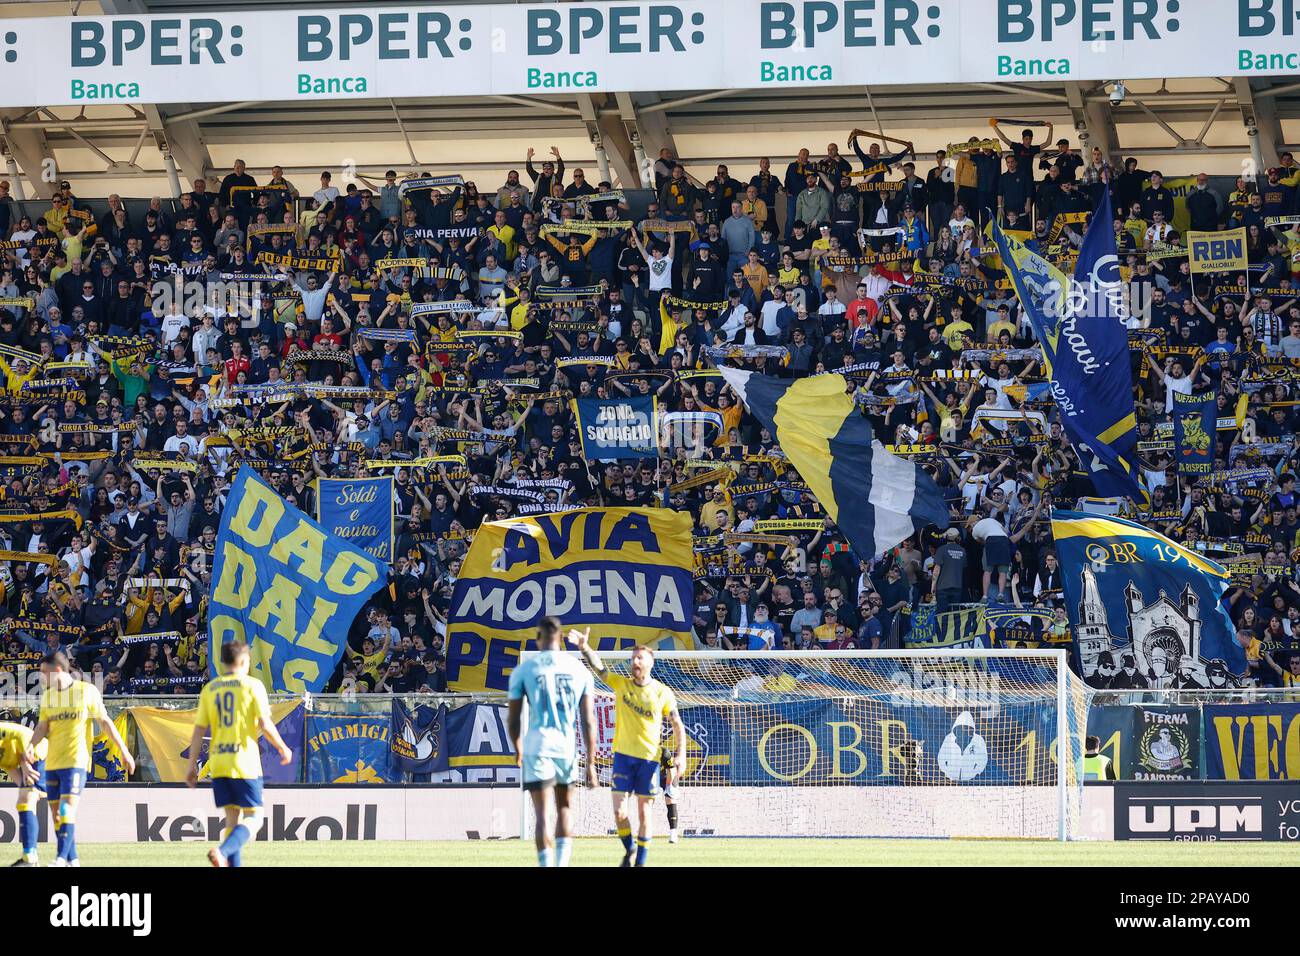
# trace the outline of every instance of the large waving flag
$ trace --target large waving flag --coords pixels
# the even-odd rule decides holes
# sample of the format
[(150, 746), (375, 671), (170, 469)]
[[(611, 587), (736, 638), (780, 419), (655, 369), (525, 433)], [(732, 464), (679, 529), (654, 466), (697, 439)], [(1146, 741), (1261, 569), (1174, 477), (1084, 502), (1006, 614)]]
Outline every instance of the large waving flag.
[(1099, 495), (1144, 500), (1136, 465), (1136, 425), (1125, 315), (1109, 193), (1104, 191), (1080, 250), (1073, 281), (1051, 263), (995, 226), (993, 231), (1005, 270), (1042, 346), (1054, 397), (1061, 412), (1062, 426), (1092, 478)]
[(342, 655), (351, 623), (371, 596), (387, 582), (387, 566), (327, 530), (285, 500), (251, 468), (242, 467), (232, 485), (216, 542), (208, 623), (211, 670), (215, 676), (220, 645), (239, 638), (250, 645), (253, 675), (263, 681), (269, 691), (321, 693)]
[(888, 453), (848, 393), (848, 381), (840, 374), (825, 374), (797, 380), (787, 380), (722, 366), (718, 369), (746, 406), (764, 424), (860, 557), (867, 558), (886, 552), (925, 526), (948, 527), (948, 510), (936, 483), (918, 466)]
[(1071, 626), (1084, 678), (1094, 687), (1129, 688), (1225, 687), (1246, 670), (1245, 655), (1222, 601), (1231, 579), (1224, 567), (1152, 530), (1122, 519), (1079, 512), (1055, 511), (1051, 520), (1058, 558), (1064, 571), (1063, 584)]

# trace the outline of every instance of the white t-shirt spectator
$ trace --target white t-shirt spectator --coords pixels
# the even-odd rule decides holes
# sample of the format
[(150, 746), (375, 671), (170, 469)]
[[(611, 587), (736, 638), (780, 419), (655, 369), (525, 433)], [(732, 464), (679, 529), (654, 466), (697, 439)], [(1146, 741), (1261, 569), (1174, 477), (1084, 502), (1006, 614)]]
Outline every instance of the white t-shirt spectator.
[(328, 186), (316, 191), (313, 195), (313, 197), (318, 207), (322, 207), (327, 203), (333, 202), (338, 199), (340, 194), (338, 188), (333, 186)]
[(770, 338), (778, 337), (780, 333), (777, 316), (781, 309), (786, 306), (783, 300), (770, 299), (762, 304), (761, 311), (761, 322), (763, 330)]
[(988, 539), (994, 537), (1009, 537), (1001, 522), (991, 517), (985, 517), (976, 522), (972, 529), (973, 538), (982, 544)]
[(673, 258), (668, 256), (654, 257), (650, 256), (646, 258), (648, 270), (649, 291), (666, 291), (671, 289), (673, 272)]
[(191, 323), (189, 318), (183, 314), (169, 314), (163, 318), (161, 323), (164, 345), (171, 345), (178, 337), (182, 330), (190, 327)]
[(1166, 242), (1169, 234), (1172, 230), (1172, 226), (1167, 223), (1162, 223), (1158, 224), (1153, 224), (1146, 230), (1145, 237), (1147, 245)]
[(1190, 395), (1193, 390), (1192, 384), (1193, 380), (1190, 375), (1179, 378), (1176, 378), (1170, 374), (1166, 374), (1164, 379), (1166, 394), (1166, 413), (1172, 413), (1175, 393)]

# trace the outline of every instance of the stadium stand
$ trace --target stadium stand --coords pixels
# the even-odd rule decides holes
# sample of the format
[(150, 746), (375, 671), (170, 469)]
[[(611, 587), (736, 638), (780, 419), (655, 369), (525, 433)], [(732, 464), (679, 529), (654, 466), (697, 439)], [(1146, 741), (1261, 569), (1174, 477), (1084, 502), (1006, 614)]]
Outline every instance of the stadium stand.
[[(478, 523), (557, 506), (667, 504), (691, 514), (696, 542), (695, 637), (709, 649), (912, 647), (915, 612), (936, 600), (946, 619), (983, 602), (1021, 609), (1014, 646), (1071, 646), (1048, 514), (1053, 504), (1115, 513), (1119, 505), (1098, 495), (1065, 434), (1031, 324), (998, 263), (989, 218), (1053, 262), (1074, 262), (1091, 212), (1109, 192), (1128, 305), (1138, 449), (1151, 502), (1129, 516), (1233, 567), (1230, 608), (1250, 668), (1239, 681), (1289, 685), (1300, 671), (1293, 384), (1300, 334), (1294, 279), (1300, 266), (1299, 169), (1289, 152), (1258, 182), (1162, 181), (1159, 172), (1058, 145), (984, 141), (921, 163), (911, 149), (887, 155), (854, 131), (855, 165), (836, 152), (696, 179), (666, 151), (656, 165), (657, 190), (617, 190), (550, 155), (486, 190), (458, 175), (331, 186), (254, 180), (239, 162), (217, 189), (149, 203), (84, 201), (65, 180), (51, 203), (13, 201), (0, 183), (0, 369), (3, 373), (4, 666), (61, 646), (111, 694), (197, 694), (207, 671), (207, 604), (216, 535), (238, 463), (251, 464), (288, 502), (316, 515), (316, 478), (394, 475), (398, 519), (388, 583), (357, 618), (330, 688), (375, 693), (446, 690), (445, 626), (452, 586)], [(844, 370), (879, 439), (933, 476), (953, 514), (950, 531), (922, 531), (884, 554), (857, 554), (762, 427), (712, 369), (722, 362), (786, 379)], [(654, 459), (587, 460), (568, 398), (653, 395), (670, 419)], [(1179, 474), (1172, 432), (1174, 395), (1213, 390), (1219, 396), (1206, 469)], [(1245, 230), (1244, 263), (1194, 275), (1184, 234)], [(1143, 686), (1118, 660), (1097, 686)]]

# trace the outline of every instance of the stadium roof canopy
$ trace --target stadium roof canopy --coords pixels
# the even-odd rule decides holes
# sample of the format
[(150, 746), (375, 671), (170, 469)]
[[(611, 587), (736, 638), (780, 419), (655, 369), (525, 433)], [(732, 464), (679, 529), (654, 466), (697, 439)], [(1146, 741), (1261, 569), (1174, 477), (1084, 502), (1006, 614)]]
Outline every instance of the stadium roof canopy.
[[(1111, 154), (1140, 156), (1144, 166), (1176, 173), (1240, 174), (1274, 162), (1278, 152), (1300, 142), (1300, 84), (1293, 77), (1124, 80), (1121, 76), (1108, 81), (194, 103), (164, 105), (29, 106), (0, 109), (0, 132), (13, 179), (20, 171), (29, 198), (50, 193), (49, 176), (32, 174), (52, 158), (58, 179), (74, 180), (80, 195), (167, 195), (200, 176), (223, 176), (237, 157), (263, 179), (273, 164), (301, 187), (314, 181), (321, 169), (381, 177), (385, 170), (463, 173), (494, 189), (508, 169), (522, 167), (526, 147), (544, 154), (557, 145), (570, 166), (596, 166), (618, 185), (639, 185), (645, 157), (668, 145), (695, 175), (723, 162), (745, 170), (768, 155), (780, 169), (802, 145), (822, 154), (828, 141), (844, 145), (850, 129), (874, 130), (914, 142), (921, 157), (951, 142), (989, 135), (988, 118), (1053, 121), (1057, 134), (1081, 146), (1100, 145)], [(237, 0), (213, 4), (194, 0), (84, 0), (84, 2), (0, 4), (0, 18), (303, 9), (303, 5)], [(1114, 80), (1124, 80), (1128, 95), (1119, 103), (1111, 103)], [(348, 5), (311, 3), (313, 11)], [(445, 0), (435, 6), (445, 9), (465, 0)]]

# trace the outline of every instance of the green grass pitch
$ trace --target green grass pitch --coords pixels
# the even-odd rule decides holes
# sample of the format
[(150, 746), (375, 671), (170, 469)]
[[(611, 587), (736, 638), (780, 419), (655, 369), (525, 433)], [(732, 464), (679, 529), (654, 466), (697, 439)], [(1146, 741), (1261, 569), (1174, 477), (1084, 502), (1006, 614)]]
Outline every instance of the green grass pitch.
[[(1043, 841), (831, 839), (728, 839), (686, 838), (674, 846), (659, 836), (651, 849), (651, 866), (714, 867), (741, 866), (1093, 866), (1173, 867), (1182, 866), (1297, 866), (1300, 859), (1293, 846), (1282, 843), (1102, 842), (1059, 843)], [(511, 841), (397, 842), (288, 842), (251, 844), (245, 851), (245, 866), (442, 866), (471, 867), (536, 866), (533, 844)], [(207, 866), (208, 843), (82, 844), (79, 849), (83, 867)], [(621, 847), (614, 838), (577, 839), (572, 860), (575, 866), (615, 866), (621, 858)]]

